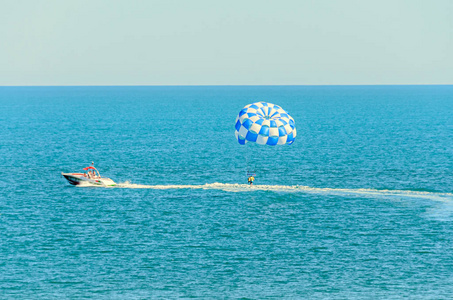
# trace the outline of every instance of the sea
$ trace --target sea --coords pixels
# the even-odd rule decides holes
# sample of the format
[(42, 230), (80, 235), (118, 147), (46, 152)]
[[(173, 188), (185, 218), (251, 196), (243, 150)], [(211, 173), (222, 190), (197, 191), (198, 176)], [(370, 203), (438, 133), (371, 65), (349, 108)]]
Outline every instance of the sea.
[[(0, 299), (416, 299), (453, 299), (453, 86), (78, 86), (56, 87), (0, 87)], [(287, 110), (296, 121), (297, 137), (292, 145), (273, 146), (238, 143), (234, 134), (236, 117), (243, 106), (258, 101), (274, 103)], [(93, 163), (102, 175), (119, 183), (113, 187), (73, 187), (61, 176), (61, 172), (79, 172)], [(247, 171), (256, 173), (254, 186), (247, 185)]]

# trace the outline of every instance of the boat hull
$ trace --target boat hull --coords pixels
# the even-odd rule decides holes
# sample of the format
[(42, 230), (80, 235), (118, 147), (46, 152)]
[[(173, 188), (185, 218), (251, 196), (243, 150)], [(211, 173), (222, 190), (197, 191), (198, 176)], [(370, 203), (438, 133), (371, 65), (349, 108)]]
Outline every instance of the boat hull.
[(114, 181), (109, 178), (103, 177), (94, 179), (85, 177), (83, 173), (63, 173), (61, 174), (71, 185), (82, 186), (115, 186), (116, 184)]

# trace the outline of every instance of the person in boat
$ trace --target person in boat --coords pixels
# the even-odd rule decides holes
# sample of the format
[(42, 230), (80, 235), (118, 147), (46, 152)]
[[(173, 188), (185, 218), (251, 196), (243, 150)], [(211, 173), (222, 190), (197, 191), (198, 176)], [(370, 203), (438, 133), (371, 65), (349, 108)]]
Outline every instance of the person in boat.
[(254, 175), (250, 175), (248, 178), (248, 183), (251, 185), (253, 185), (253, 181), (256, 179), (252, 176)]

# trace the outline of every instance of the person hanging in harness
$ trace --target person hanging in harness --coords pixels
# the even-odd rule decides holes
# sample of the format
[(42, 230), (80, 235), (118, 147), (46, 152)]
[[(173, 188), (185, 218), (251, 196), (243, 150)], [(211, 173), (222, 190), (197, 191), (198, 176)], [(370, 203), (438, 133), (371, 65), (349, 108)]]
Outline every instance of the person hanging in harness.
[(254, 175), (250, 175), (248, 178), (248, 183), (251, 185), (253, 185), (253, 181), (256, 179), (252, 176)]

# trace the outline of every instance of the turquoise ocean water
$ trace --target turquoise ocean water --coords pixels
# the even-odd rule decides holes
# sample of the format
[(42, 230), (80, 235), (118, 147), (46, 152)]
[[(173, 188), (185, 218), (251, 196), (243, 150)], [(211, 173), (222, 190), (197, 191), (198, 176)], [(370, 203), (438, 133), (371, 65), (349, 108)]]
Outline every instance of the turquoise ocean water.
[[(327, 299), (452, 299), (453, 290), (453, 86), (328, 86), (214, 87), (0, 87), (0, 299), (70, 299), (227, 298), (261, 299), (272, 298)], [(251, 145), (239, 146), (234, 137), (235, 118), (244, 105), (257, 101), (273, 102), (288, 110), (296, 121), (298, 137), (292, 146), (271, 147)], [(72, 187), (60, 176), (60, 172), (77, 172), (92, 162), (105, 175), (120, 184), (114, 188)], [(246, 169), (257, 171), (254, 188), (246, 185)]]

